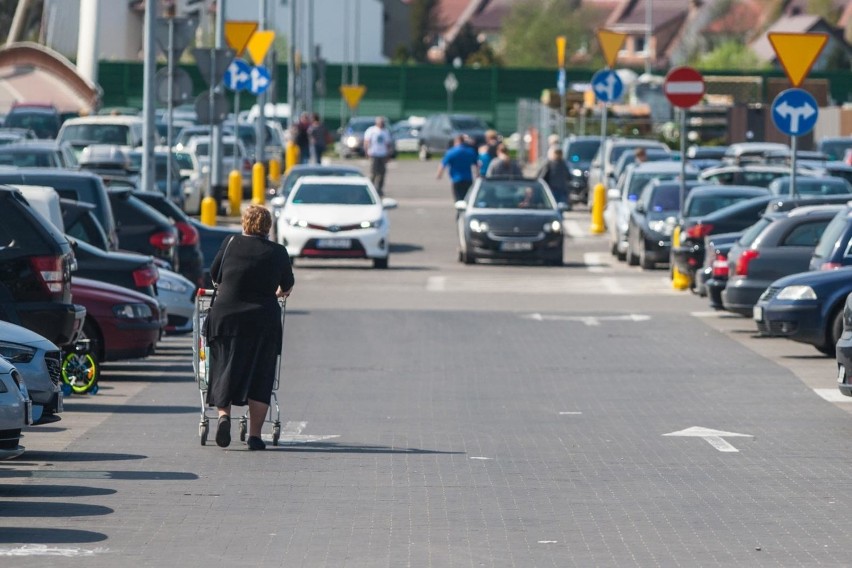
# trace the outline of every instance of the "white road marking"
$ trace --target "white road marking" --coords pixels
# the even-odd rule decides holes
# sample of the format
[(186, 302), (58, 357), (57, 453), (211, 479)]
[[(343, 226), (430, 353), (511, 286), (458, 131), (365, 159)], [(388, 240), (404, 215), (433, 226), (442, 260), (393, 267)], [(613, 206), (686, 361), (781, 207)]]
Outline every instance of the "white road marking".
[(704, 439), (720, 452), (733, 452), (737, 453), (740, 451), (724, 439), (724, 437), (753, 437), (752, 435), (729, 432), (694, 426), (685, 430), (664, 434), (662, 436), (695, 437), (699, 437)]
[(469, 458), (472, 460), (478, 460), (489, 461), (493, 460), (493, 458), (477, 456), (473, 456)]
[(537, 313), (521, 316), (525, 319), (530, 319), (536, 321), (562, 321), (579, 322), (589, 326), (599, 326), (601, 322), (614, 321), (624, 321), (641, 322), (650, 320), (651, 316), (640, 314), (631, 314), (615, 316), (577, 316), (555, 315), (549, 315)]
[(588, 233), (583, 229), (578, 221), (574, 220), (565, 220), (563, 223), (565, 230), (569, 237), (576, 238), (581, 238), (589, 235)]
[(559, 542), (555, 540), (541, 540), (537, 542), (539, 543), (537, 544), (555, 544)]
[(838, 389), (834, 388), (825, 389), (821, 388), (814, 388), (814, 392), (822, 398), (829, 402), (848, 403), (852, 402), (852, 398), (842, 394)]
[(106, 548), (85, 549), (77, 548), (70, 548), (50, 547), (40, 544), (26, 544), (17, 548), (5, 549), (0, 549), (0, 557), (46, 556), (76, 557), (85, 556), (92, 556), (103, 553), (108, 552)]
[(595, 253), (591, 252), (589, 253), (584, 253), (583, 258), (583, 262), (586, 266), (588, 271), (592, 273), (601, 273), (612, 272), (613, 268), (609, 262), (608, 263), (610, 255), (603, 253)]
[(583, 413), (579, 411), (561, 411), (560, 410), (559, 415), (580, 415)]
[(717, 317), (720, 313), (724, 313), (726, 312), (714, 311), (698, 311), (694, 312), (691, 312), (690, 315), (697, 318), (706, 318)]
[(430, 276), (427, 281), (427, 285), (426, 287), (427, 291), (436, 292), (442, 292), (446, 290), (446, 286), (447, 276)]
[(301, 421), (302, 422), (291, 421), (287, 421), (282, 429), (282, 435), (299, 435), (304, 429), (307, 425), (307, 422)]
[(616, 295), (626, 294), (620, 283), (616, 278), (608, 278), (601, 278), (600, 282), (605, 289), (608, 293)]

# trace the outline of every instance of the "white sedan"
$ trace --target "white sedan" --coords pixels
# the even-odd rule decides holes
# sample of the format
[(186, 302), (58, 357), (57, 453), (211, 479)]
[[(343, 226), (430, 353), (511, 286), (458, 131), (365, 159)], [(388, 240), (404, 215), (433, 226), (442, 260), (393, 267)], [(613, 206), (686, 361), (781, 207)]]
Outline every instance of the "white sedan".
[(388, 209), (396, 208), (397, 202), (390, 198), (381, 199), (369, 180), (356, 177), (316, 176), (303, 176), (289, 193), (281, 216), (277, 219), (277, 233), (279, 240), (287, 249), (292, 258), (363, 258), (372, 259), (374, 268), (387, 268), (390, 248)]

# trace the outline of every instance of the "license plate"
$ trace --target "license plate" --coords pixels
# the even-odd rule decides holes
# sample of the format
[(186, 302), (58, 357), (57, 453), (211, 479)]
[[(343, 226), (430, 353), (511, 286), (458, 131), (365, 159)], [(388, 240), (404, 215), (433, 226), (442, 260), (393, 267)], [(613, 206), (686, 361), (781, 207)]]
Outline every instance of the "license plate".
[(25, 407), (25, 425), (31, 425), (33, 422), (32, 400), (26, 400)]
[(842, 365), (838, 365), (838, 370), (837, 381), (839, 384), (843, 384), (844, 382), (846, 371), (844, 366)]
[(351, 248), (352, 239), (343, 238), (330, 238), (326, 239), (317, 239), (317, 248), (340, 249), (347, 249)]
[(754, 321), (758, 322), (762, 322), (763, 320), (763, 307), (761, 306), (754, 306), (753, 309), (753, 317)]
[(501, 251), (529, 251), (533, 249), (533, 244), (530, 242), (516, 242), (509, 241), (501, 243)]

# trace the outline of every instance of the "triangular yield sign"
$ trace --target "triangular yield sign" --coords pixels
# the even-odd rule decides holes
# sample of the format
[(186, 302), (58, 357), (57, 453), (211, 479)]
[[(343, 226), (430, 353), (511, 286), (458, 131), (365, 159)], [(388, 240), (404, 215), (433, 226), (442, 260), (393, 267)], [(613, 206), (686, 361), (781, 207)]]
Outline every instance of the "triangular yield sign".
[(341, 85), (340, 91), (351, 111), (356, 108), (366, 91), (366, 87), (363, 85)]
[(254, 31), (249, 40), (246, 47), (252, 60), (255, 65), (262, 65), (266, 55), (275, 38), (275, 32), (271, 30)]
[(774, 32), (766, 34), (776, 54), (779, 61), (793, 86), (799, 87), (807, 76), (826, 44), (828, 39), (828, 34), (822, 33), (789, 33)]
[(237, 56), (242, 55), (250, 39), (258, 27), (258, 23), (250, 21), (227, 21), (224, 25), (224, 33), (227, 44), (236, 52)]
[(597, 30), (597, 38), (604, 55), (605, 60), (610, 68), (614, 68), (618, 54), (628, 34), (618, 32), (614, 32), (603, 29)]

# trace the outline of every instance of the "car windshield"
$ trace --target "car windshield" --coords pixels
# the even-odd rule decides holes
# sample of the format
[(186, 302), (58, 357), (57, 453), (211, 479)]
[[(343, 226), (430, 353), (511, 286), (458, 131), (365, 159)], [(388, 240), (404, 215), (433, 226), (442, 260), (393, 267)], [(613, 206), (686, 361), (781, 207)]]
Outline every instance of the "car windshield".
[(680, 208), (680, 186), (673, 184), (668, 184), (659, 186), (653, 190), (649, 198), (648, 207), (648, 211), (653, 212), (677, 212)]
[(566, 160), (571, 163), (584, 162), (590, 162), (594, 157), (597, 152), (600, 145), (600, 141), (583, 140), (579, 141), (569, 141), (566, 146), (565, 152)]
[(174, 152), (174, 156), (181, 170), (193, 170), (194, 166), (191, 155), (185, 152)]
[(376, 203), (371, 193), (366, 185), (354, 184), (311, 183), (300, 186), (292, 197), (292, 204), (343, 205), (372, 205)]
[(306, 176), (324, 176), (363, 177), (360, 172), (335, 170), (330, 168), (327, 170), (319, 169), (303, 171), (294, 170), (286, 177), (283, 188), (285, 194), (290, 192), (300, 178)]
[(366, 129), (375, 124), (375, 119), (371, 119), (367, 120), (352, 120), (349, 125), (349, 130), (353, 132), (357, 132), (364, 133)]
[(553, 209), (554, 205), (549, 196), (540, 183), (534, 182), (521, 183), (515, 182), (502, 183), (498, 181), (487, 181), (480, 185), (473, 201), (475, 207), (493, 209)]
[(482, 121), (474, 117), (453, 117), (451, 120), (452, 125), (455, 130), (485, 130), (487, 127)]
[(832, 252), (838, 240), (845, 232), (849, 219), (849, 211), (846, 208), (837, 214), (827, 226), (820, 239), (814, 251), (814, 257), (821, 258), (827, 258)]
[(686, 215), (688, 217), (703, 216), (738, 202), (753, 197), (753, 195), (695, 195), (688, 201)]
[(93, 143), (125, 145), (131, 145), (130, 130), (128, 126), (115, 124), (77, 124), (67, 126), (63, 134), (63, 140), (70, 141), (82, 141)]

